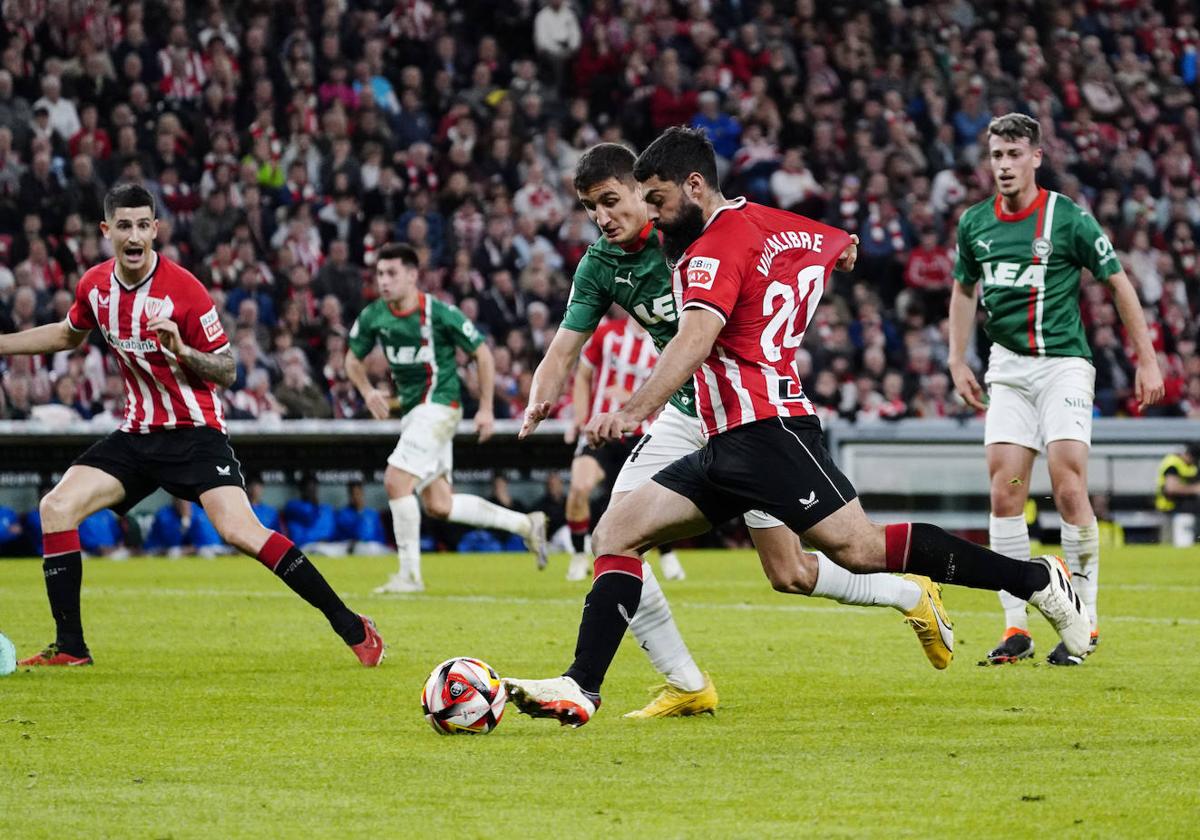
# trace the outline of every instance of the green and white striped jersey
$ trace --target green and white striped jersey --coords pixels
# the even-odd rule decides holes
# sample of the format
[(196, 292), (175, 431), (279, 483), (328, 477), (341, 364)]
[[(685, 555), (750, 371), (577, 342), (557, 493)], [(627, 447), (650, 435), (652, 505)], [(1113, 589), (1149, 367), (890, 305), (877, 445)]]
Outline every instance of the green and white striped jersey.
[(420, 403), (434, 403), (458, 407), (461, 397), (461, 386), (456, 364), (456, 347), (472, 354), (484, 340), (475, 326), (459, 309), (422, 292), (416, 306), (406, 311), (397, 310), (382, 299), (376, 300), (362, 310), (349, 333), (349, 348), (360, 359), (365, 358), (378, 342), (382, 346), (389, 365), (403, 415)]
[(1031, 206), (1014, 215), (1004, 212), (999, 194), (967, 209), (959, 220), (957, 236), (958, 255), (954, 271), (955, 280), (970, 288), (982, 279), (981, 299), (987, 315), (985, 327), (991, 340), (1016, 353), (1035, 356), (1070, 356), (1092, 359), (1081, 318), (1079, 296), (1081, 270), (1086, 267), (1098, 280), (1105, 280), (1122, 268), (1111, 244), (1095, 219), (1064, 195), (1042, 189)]

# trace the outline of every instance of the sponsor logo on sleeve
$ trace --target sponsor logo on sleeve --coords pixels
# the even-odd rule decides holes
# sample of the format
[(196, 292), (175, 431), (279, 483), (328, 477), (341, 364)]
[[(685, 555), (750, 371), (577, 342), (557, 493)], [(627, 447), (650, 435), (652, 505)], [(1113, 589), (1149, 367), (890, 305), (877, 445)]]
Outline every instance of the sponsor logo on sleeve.
[(716, 278), (720, 263), (720, 259), (705, 257), (694, 257), (689, 260), (687, 267), (687, 286), (703, 289), (711, 289)]
[(213, 341), (224, 335), (223, 327), (220, 322), (219, 315), (214, 307), (200, 318), (200, 323), (204, 330), (205, 336), (209, 341)]

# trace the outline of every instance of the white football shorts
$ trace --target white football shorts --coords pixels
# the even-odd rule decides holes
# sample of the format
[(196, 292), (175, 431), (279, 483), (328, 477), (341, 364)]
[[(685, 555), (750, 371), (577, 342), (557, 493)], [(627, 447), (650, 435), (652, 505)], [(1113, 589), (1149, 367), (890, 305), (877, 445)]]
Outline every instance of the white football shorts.
[[(703, 448), (707, 443), (699, 418), (689, 416), (669, 403), (653, 422), (624, 464), (614, 483), (612, 493), (629, 492), (643, 485), (662, 469), (677, 460)], [(744, 514), (744, 521), (748, 527), (762, 529), (782, 526), (782, 522), (760, 511), (751, 510)]]
[(401, 421), (401, 438), (387, 461), (389, 465), (415, 476), (418, 480), (418, 492), (443, 474), (449, 477), (453, 464), (453, 441), (458, 424), (462, 417), (462, 409), (441, 404), (425, 403), (414, 407)]
[(1039, 357), (1020, 355), (994, 343), (985, 380), (990, 395), (985, 424), (985, 444), (1012, 443), (1041, 452), (1049, 442), (1059, 440), (1079, 440), (1090, 447), (1096, 370), (1088, 360), (1078, 357)]

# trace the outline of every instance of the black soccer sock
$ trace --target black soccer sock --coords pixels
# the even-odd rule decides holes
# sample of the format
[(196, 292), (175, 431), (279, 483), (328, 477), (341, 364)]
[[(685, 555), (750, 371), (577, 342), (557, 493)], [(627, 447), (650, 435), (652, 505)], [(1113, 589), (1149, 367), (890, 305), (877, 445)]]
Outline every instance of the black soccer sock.
[(886, 526), (888, 571), (905, 571), (926, 576), (939, 582), (981, 589), (1004, 590), (1024, 600), (1050, 583), (1048, 572), (1043, 565), (1008, 557), (952, 535), (940, 528), (926, 523), (906, 523)]
[(590, 530), (590, 518), (583, 518), (585, 519), (569, 521), (568, 524), (573, 551), (578, 554), (585, 552), (585, 543), (586, 537)]
[(365, 638), (365, 630), (358, 615), (348, 608), (312, 563), (288, 538), (274, 532), (258, 554), (258, 559), (269, 568), (290, 588), (308, 603), (322, 612), (338, 635), (349, 645), (360, 644)]
[(78, 531), (73, 530), (43, 534), (43, 566), (46, 589), (52, 615), (56, 624), (56, 644), (59, 650), (78, 657), (89, 656), (81, 621), (80, 593), (82, 578), (82, 562)]
[(595, 559), (593, 586), (585, 602), (575, 653), (575, 660), (565, 674), (576, 682), (584, 691), (598, 693), (608, 668), (633, 617), (640, 601), (642, 586), (642, 560), (619, 555), (603, 555)]

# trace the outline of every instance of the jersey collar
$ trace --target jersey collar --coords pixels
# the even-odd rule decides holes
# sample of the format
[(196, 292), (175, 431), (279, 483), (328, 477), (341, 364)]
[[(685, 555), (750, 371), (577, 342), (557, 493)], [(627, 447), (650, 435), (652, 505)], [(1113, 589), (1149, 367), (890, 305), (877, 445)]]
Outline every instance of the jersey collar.
[(654, 222), (649, 220), (639, 233), (636, 241), (627, 246), (621, 245), (617, 246), (626, 253), (636, 253), (644, 248), (650, 236), (654, 229)]
[(1047, 201), (1048, 193), (1045, 188), (1039, 188), (1036, 198), (1029, 206), (1015, 213), (1008, 213), (1004, 210), (1001, 195), (997, 193), (994, 200), (994, 211), (997, 219), (1002, 222), (1017, 222), (1022, 221), (1042, 208)]
[(418, 292), (417, 302), (412, 308), (405, 310), (400, 309), (396, 304), (389, 302), (387, 304), (389, 310), (395, 317), (407, 317), (415, 312), (424, 308), (424, 293)]
[(704, 226), (703, 230), (707, 230), (708, 228), (717, 218), (723, 211), (741, 209), (747, 203), (747, 199), (743, 196), (736, 199), (717, 208), (707, 221)]
[(131, 286), (124, 283), (120, 278), (116, 270), (117, 266), (117, 259), (115, 256), (111, 272), (111, 277), (118, 285), (122, 289), (126, 291), (132, 291), (140, 287), (150, 281), (155, 275), (160, 264), (160, 259), (157, 251), (151, 249), (151, 253), (153, 257), (154, 261), (152, 266), (145, 276), (137, 283)]

